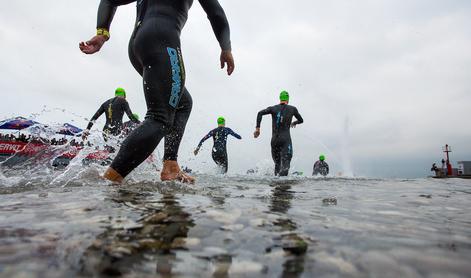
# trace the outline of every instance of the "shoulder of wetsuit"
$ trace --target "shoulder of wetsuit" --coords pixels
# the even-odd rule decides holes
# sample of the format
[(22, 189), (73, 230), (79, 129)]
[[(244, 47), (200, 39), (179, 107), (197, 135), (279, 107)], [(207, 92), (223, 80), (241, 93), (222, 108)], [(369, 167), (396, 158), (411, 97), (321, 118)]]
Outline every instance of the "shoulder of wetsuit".
[(112, 102), (113, 98), (109, 99), (102, 103), (102, 106), (106, 106), (110, 103)]

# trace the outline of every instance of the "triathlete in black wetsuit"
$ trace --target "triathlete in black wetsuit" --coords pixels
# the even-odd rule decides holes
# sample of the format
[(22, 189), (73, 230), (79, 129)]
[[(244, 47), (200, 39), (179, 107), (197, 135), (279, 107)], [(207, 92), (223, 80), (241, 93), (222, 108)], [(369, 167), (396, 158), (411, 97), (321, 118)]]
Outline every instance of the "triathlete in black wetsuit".
[[(185, 73), (180, 46), (180, 33), (187, 19), (188, 11), (194, 0), (137, 0), (137, 17), (134, 31), (131, 37), (129, 45), (129, 54), (131, 62), (135, 68), (142, 76), (147, 108), (146, 120), (128, 136), (110, 167), (105, 173), (104, 177), (112, 181), (119, 182), (152, 153), (162, 138), (166, 135), (165, 146), (164, 167), (161, 174), (161, 180), (177, 179), (184, 181), (194, 181), (191, 177), (186, 176), (180, 169), (176, 160), (179, 147), (188, 117), (191, 111), (192, 100), (185, 86)], [(234, 64), (231, 49), (229, 26), (224, 12), (217, 0), (198, 0), (207, 14), (222, 50), (220, 60), (222, 69), (227, 63), (227, 71), (229, 75), (234, 71)], [(83, 53), (91, 54), (97, 52), (109, 38), (109, 28), (117, 6), (136, 2), (129, 0), (101, 0), (98, 12), (97, 35), (85, 43), (81, 42), (79, 46)]]
[[(304, 122), (296, 107), (288, 105), (289, 95), (285, 90), (280, 93), (280, 104), (278, 105), (272, 106), (258, 112), (256, 125), (256, 129), (253, 136), (256, 138), (260, 135), (260, 126), (263, 115), (272, 114), (272, 128), (271, 151), (275, 166), (275, 175), (283, 176), (287, 176), (290, 168), (290, 163), (293, 153), (290, 131), (290, 127), (293, 127)], [(292, 121), (293, 115), (298, 120), (293, 122)]]
[(226, 149), (228, 135), (231, 135), (238, 139), (242, 139), (242, 137), (229, 128), (225, 127), (225, 120), (223, 117), (219, 117), (217, 121), (218, 123), (218, 127), (210, 131), (207, 135), (202, 138), (194, 152), (195, 155), (197, 155), (202, 145), (205, 141), (211, 137), (213, 137), (214, 143), (212, 150), (212, 157), (216, 164), (221, 167), (224, 173), (227, 173), (228, 168), (227, 147)]
[(325, 160), (325, 156), (324, 155), (320, 155), (319, 158), (319, 160), (314, 163), (313, 167), (313, 171), (312, 175), (315, 176), (316, 176), (319, 174), (323, 176), (327, 176), (329, 173), (329, 166)]
[(122, 120), (125, 112), (130, 120), (138, 125), (139, 121), (132, 113), (128, 103), (125, 98), (126, 98), (125, 90), (121, 88), (117, 88), (115, 92), (115, 97), (108, 100), (104, 102), (93, 116), (90, 121), (86, 129), (83, 133), (83, 136), (86, 137), (94, 123), (103, 113), (106, 117), (106, 122), (103, 130), (103, 134), (105, 141), (109, 135), (118, 136), (122, 130), (123, 124)]

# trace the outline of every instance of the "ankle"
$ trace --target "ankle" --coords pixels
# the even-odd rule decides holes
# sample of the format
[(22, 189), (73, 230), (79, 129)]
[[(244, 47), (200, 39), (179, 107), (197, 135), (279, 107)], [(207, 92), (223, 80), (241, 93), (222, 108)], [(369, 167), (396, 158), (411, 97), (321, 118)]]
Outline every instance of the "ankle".
[(103, 176), (106, 179), (115, 183), (120, 183), (122, 182), (124, 178), (115, 170), (113, 168), (109, 167), (105, 172)]

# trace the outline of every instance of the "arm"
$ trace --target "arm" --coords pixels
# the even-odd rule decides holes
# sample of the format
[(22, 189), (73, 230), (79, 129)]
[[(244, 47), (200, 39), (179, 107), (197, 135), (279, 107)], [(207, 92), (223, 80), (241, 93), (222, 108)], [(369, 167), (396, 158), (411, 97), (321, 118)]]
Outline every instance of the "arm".
[(257, 117), (256, 124), (256, 128), (260, 128), (260, 126), (262, 119), (263, 115), (271, 114), (271, 107), (269, 107), (265, 109), (258, 112)]
[(139, 120), (135, 118), (130, 108), (129, 103), (125, 100), (123, 104), (124, 108), (124, 110), (129, 119), (133, 122), (139, 124), (140, 122)]
[(105, 111), (104, 107), (102, 104), (100, 107), (93, 116), (90, 120), (86, 128), (86, 130), (90, 130), (94, 123)]
[(204, 142), (205, 141), (211, 137), (213, 136), (213, 130), (210, 131), (210, 132), (201, 139), (197, 147), (194, 151), (194, 155), (196, 156), (198, 154), (199, 150)]
[(213, 133), (213, 130), (210, 131), (210, 132), (201, 139), (198, 145), (197, 149), (199, 149), (205, 141), (211, 137), (212, 137)]
[(263, 115), (269, 114), (273, 111), (271, 111), (271, 107), (269, 107), (265, 109), (258, 112), (257, 117), (256, 125), (256, 129), (254, 133), (254, 138), (258, 138), (260, 134), (260, 126)]
[(212, 26), (213, 31), (218, 41), (222, 51), (220, 56), (221, 70), (227, 63), (227, 72), (230, 76), (234, 70), (234, 60), (232, 56), (231, 50), (230, 31), (229, 24), (225, 15), (224, 11), (217, 0), (199, 0), (200, 3), (207, 15), (210, 22)]
[(231, 129), (229, 127), (229, 131), (228, 129), (230, 135), (231, 135), (240, 140), (241, 138), (242, 140), (242, 137), (236, 133)]
[(222, 50), (226, 50), (231, 51), (230, 32), (229, 24), (226, 17), (225, 13), (223, 9), (220, 5), (217, 0), (198, 0), (206, 13), (211, 24), (212, 28)]
[(116, 11), (117, 6), (131, 3), (136, 1), (134, 0), (101, 0), (99, 5), (97, 17), (97, 31), (96, 35), (86, 42), (80, 42), (79, 47), (82, 52), (86, 54), (92, 54), (98, 52), (106, 41), (110, 38), (109, 30), (110, 26)]
[(297, 120), (292, 123), (291, 126), (291, 127), (295, 127), (298, 124), (300, 124), (304, 122), (303, 119), (296, 108), (295, 107), (295, 111), (294, 116)]

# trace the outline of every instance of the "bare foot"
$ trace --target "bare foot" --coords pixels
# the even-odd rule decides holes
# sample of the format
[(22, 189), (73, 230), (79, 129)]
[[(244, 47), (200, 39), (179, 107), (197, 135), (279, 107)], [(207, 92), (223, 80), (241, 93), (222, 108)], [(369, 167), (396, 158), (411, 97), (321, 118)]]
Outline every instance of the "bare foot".
[(195, 178), (192, 177), (183, 172), (180, 168), (177, 162), (178, 161), (169, 160), (165, 160), (164, 163), (163, 168), (161, 172), (161, 180), (164, 181), (173, 181), (171, 180), (179, 181), (185, 183), (189, 183), (193, 184), (195, 182)]
[(114, 183), (119, 184), (123, 181), (123, 177), (116, 171), (110, 167), (105, 171), (105, 172), (103, 176), (106, 179)]

